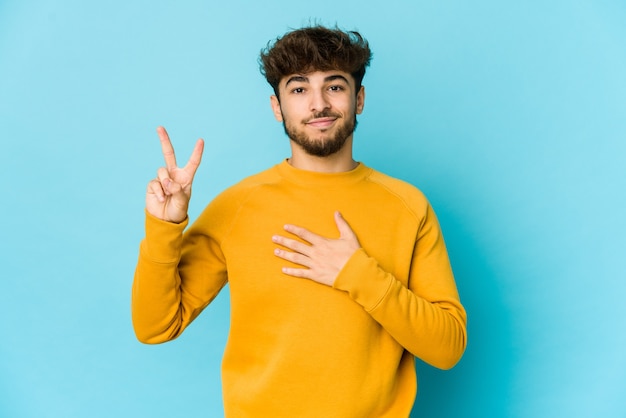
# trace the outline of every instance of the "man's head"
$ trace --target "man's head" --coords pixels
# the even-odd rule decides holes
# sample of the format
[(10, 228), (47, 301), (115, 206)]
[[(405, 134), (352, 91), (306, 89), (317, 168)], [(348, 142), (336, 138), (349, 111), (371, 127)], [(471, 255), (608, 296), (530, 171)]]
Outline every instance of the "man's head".
[(364, 101), (364, 90), (361, 84), (366, 68), (371, 58), (371, 53), (367, 42), (356, 32), (344, 32), (338, 29), (329, 29), (318, 26), (294, 31), (277, 40), (261, 53), (261, 70), (274, 90), (271, 102), (276, 119), (282, 122), (288, 136), (297, 146), (308, 154), (319, 157), (326, 157), (340, 151), (351, 138), (356, 125), (356, 115), (362, 112)]
[(337, 28), (331, 29), (321, 26), (312, 26), (292, 31), (270, 43), (265, 49), (261, 51), (260, 60), (261, 72), (272, 87), (276, 95), (280, 97), (278, 87), (281, 80), (287, 76), (318, 71), (339, 70), (350, 74), (354, 79), (357, 93), (360, 89), (361, 83), (371, 59), (371, 53), (368, 43), (358, 32), (352, 31), (345, 32)]

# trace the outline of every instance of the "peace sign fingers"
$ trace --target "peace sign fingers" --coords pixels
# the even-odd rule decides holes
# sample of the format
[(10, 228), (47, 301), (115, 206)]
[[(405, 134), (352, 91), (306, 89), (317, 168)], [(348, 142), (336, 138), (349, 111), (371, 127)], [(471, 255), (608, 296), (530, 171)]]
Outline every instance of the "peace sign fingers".
[(187, 210), (190, 198), (193, 179), (201, 161), (205, 141), (198, 139), (188, 163), (182, 168), (178, 167), (173, 146), (166, 129), (159, 125), (157, 132), (161, 143), (161, 147), (166, 166), (159, 169), (156, 179), (152, 180), (149, 184), (146, 196), (146, 209), (153, 215), (163, 220), (173, 222), (181, 222), (187, 217)]
[[(161, 147), (167, 170), (170, 172), (178, 168), (174, 149), (168, 134), (164, 127), (158, 126), (157, 131), (161, 143)], [(189, 160), (185, 167), (182, 170), (188, 174), (192, 178), (193, 178), (201, 162), (204, 145), (204, 141), (200, 138), (196, 143), (196, 144)]]

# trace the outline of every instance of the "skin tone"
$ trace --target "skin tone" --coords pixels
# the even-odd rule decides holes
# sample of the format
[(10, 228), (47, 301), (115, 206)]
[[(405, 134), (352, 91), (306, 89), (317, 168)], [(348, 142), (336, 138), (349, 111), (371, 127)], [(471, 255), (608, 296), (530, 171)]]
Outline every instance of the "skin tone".
[(204, 145), (204, 141), (200, 138), (196, 144), (189, 160), (185, 167), (181, 168), (177, 166), (175, 154), (169, 136), (164, 127), (158, 127), (157, 131), (161, 144), (162, 151), (166, 166), (158, 169), (156, 178), (148, 183), (146, 198), (146, 210), (152, 215), (167, 222), (180, 223), (186, 219), (189, 202), (191, 195), (191, 188), (194, 176), (201, 161)]
[[(350, 74), (340, 71), (318, 71), (310, 73), (283, 77), (279, 85), (280, 100), (275, 96), (271, 96), (271, 106), (276, 119), (308, 141), (326, 141), (336, 138), (338, 132), (345, 131), (346, 125), (352, 123), (356, 114), (360, 114), (363, 109), (365, 93), (362, 86), (357, 93), (354, 80)], [(301, 226), (284, 225), (285, 235), (275, 235), (270, 238), (277, 246), (273, 255), (303, 267), (283, 267), (282, 272), (289, 276), (311, 280), (332, 287), (338, 275), (353, 254), (361, 247), (356, 235), (339, 212), (334, 212), (334, 217), (339, 237), (335, 238), (321, 236)], [(187, 164), (182, 169), (177, 166), (174, 150), (168, 135), (163, 126), (157, 129), (166, 166), (158, 169), (156, 178), (149, 182), (146, 197), (146, 209), (151, 215), (168, 222), (180, 223), (186, 219), (193, 179), (201, 160), (204, 142), (199, 138)], [(311, 155), (298, 143), (291, 141), (292, 156), (288, 161), (294, 167), (304, 170), (329, 173), (350, 171), (358, 165), (352, 158), (352, 135), (351, 130), (338, 151), (326, 156)], [(306, 242), (302, 244), (296, 237)]]
[[(280, 99), (274, 95), (269, 99), (276, 120), (285, 124), (287, 129), (302, 137), (306, 137), (310, 142), (322, 142), (330, 140), (343, 131), (346, 125), (353, 123), (355, 115), (363, 112), (365, 92), (362, 86), (357, 93), (354, 79), (350, 74), (340, 71), (318, 71), (307, 74), (299, 74), (283, 77), (278, 87)], [(294, 140), (290, 141), (292, 156), (288, 162), (293, 166), (303, 170), (319, 172), (340, 172), (352, 170), (357, 165), (352, 156), (352, 127), (350, 131), (344, 134), (346, 143), (336, 152), (330, 155), (321, 157), (310, 154)]]
[(273, 253), (278, 257), (302, 266), (304, 268), (283, 267), (282, 272), (287, 275), (311, 280), (329, 286), (333, 286), (338, 275), (350, 258), (360, 247), (357, 237), (339, 212), (334, 212), (334, 218), (339, 234), (339, 238), (328, 238), (314, 233), (303, 227), (288, 224), (284, 226), (286, 232), (300, 238), (309, 244), (304, 244), (292, 238), (280, 235), (276, 235), (272, 237), (273, 242), (285, 248), (276, 248)]

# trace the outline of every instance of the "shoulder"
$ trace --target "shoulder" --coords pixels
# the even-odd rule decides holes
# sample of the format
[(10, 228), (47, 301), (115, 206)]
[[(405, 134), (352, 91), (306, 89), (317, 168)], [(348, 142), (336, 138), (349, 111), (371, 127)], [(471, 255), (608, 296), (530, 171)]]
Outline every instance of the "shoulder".
[(389, 197), (388, 198), (394, 200), (399, 205), (404, 206), (404, 213), (409, 215), (416, 223), (420, 231), (425, 232), (439, 231), (438, 221), (434, 210), (429, 201), (423, 192), (415, 186), (405, 181), (390, 176), (375, 170), (374, 169), (368, 179), (379, 187), (385, 190)]
[(372, 183), (388, 193), (390, 198), (396, 199), (404, 204), (413, 212), (420, 213), (424, 213), (429, 206), (428, 199), (420, 189), (408, 182), (388, 175), (379, 171), (372, 169), (367, 179)]
[(280, 178), (275, 166), (246, 178), (220, 192), (208, 205), (206, 209), (214, 208), (224, 210), (234, 210), (241, 205), (253, 194), (264, 188), (264, 186), (271, 185), (279, 182)]
[(227, 188), (218, 194), (213, 200), (209, 202), (193, 225), (192, 228), (203, 233), (209, 233), (217, 235), (222, 235), (226, 233), (237, 217), (237, 215), (251, 195), (262, 189), (264, 185), (271, 184), (279, 180), (274, 166), (262, 172), (250, 176)]

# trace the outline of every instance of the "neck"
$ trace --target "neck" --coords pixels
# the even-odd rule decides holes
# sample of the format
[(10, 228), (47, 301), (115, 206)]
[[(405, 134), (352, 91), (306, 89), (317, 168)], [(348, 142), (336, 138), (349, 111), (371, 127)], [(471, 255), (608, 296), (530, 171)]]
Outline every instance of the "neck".
[(288, 161), (290, 165), (296, 168), (308, 171), (331, 173), (344, 172), (353, 170), (358, 164), (353, 160), (352, 151), (352, 138), (349, 138), (341, 149), (337, 152), (331, 155), (324, 157), (313, 156), (307, 153), (297, 144), (291, 141), (292, 156)]

